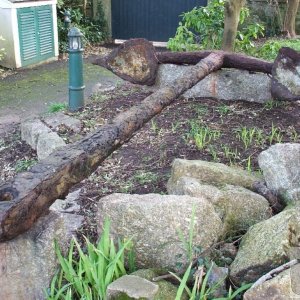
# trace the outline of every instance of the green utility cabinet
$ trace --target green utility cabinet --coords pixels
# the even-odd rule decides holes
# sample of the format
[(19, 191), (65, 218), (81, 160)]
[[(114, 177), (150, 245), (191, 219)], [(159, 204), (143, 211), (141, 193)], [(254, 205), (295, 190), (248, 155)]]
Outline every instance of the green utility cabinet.
[(22, 66), (25, 66), (37, 63), (41, 61), (45, 60), (54, 56), (54, 36), (53, 31), (52, 8), (50, 5), (43, 5), (45, 6), (35, 7), (21, 8), (17, 9), (18, 23), (19, 34), (20, 48), (21, 60)]
[(10, 68), (19, 68), (37, 64), (58, 58), (58, 36), (57, 27), (56, 0), (0, 0), (0, 47), (5, 49), (4, 55), (0, 61), (0, 65)]

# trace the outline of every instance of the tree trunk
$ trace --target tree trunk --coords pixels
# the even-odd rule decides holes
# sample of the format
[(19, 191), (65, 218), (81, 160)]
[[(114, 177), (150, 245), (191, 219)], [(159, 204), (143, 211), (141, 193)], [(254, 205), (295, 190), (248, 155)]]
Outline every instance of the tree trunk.
[(242, 8), (246, 2), (245, 0), (227, 0), (225, 3), (224, 29), (222, 48), (225, 51), (234, 51), (234, 47), (240, 16), (240, 12)]
[[(242, 54), (219, 51), (214, 51), (214, 53), (223, 53), (224, 56), (223, 65), (222, 67), (229, 68), (234, 68), (256, 72), (260, 72), (270, 74), (272, 70), (273, 63), (263, 60), (247, 56)], [(164, 64), (168, 63), (173, 64), (196, 64), (202, 59), (206, 57), (212, 53), (212, 51), (198, 51), (194, 52), (159, 52), (155, 54), (160, 64)]]
[(116, 149), (131, 138), (134, 132), (138, 130), (153, 117), (161, 112), (162, 109), (170, 104), (179, 96), (209, 74), (222, 67), (223, 61), (223, 55), (220, 53), (213, 53), (206, 58), (202, 60), (195, 66), (190, 67), (186, 72), (171, 85), (160, 89), (145, 99), (139, 104), (124, 112), (116, 116), (112, 121), (95, 132), (79, 141), (53, 153), (47, 158), (36, 165), (26, 172), (18, 174), (14, 179), (0, 186), (0, 241), (5, 241), (13, 238), (29, 229), (33, 225), (37, 218), (43, 214), (56, 199), (64, 197), (72, 186), (89, 176), (101, 163), (106, 158)]
[(296, 36), (296, 32), (295, 28), (296, 18), (298, 10), (299, 4), (299, 0), (288, 0), (287, 3), (287, 10), (285, 15), (284, 26), (283, 30), (289, 38), (295, 38)]

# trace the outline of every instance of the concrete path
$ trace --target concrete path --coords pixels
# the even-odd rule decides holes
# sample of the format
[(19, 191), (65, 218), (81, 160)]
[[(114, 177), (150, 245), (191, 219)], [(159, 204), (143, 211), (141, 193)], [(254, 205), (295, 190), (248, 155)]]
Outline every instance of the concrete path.
[[(19, 121), (48, 111), (52, 103), (68, 103), (68, 61), (57, 61), (32, 68), (21, 70), (16, 70), (17, 73), (0, 80), (0, 127), (6, 124)], [(99, 66), (93, 65), (87, 60), (84, 61), (84, 82), (86, 86), (85, 93), (85, 97), (88, 102), (88, 97), (94, 92), (96, 87), (100, 85), (104, 87), (114, 86), (123, 81), (109, 71)]]

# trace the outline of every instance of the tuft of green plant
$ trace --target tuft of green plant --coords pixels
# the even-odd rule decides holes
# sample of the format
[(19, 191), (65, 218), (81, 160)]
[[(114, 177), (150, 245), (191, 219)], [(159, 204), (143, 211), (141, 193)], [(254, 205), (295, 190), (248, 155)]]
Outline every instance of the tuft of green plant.
[[(212, 0), (204, 7), (194, 7), (191, 11), (181, 14), (182, 19), (177, 29), (175, 36), (169, 39), (167, 47), (173, 51), (188, 51), (206, 49), (221, 49), (224, 27), (224, 0)], [(258, 23), (248, 24), (245, 23), (249, 16), (249, 9), (245, 7), (241, 10), (240, 19), (240, 28), (237, 35), (236, 42), (236, 50), (243, 51), (248, 51), (254, 48), (253, 40), (256, 39), (264, 34), (264, 26)]]
[(200, 117), (207, 114), (208, 112), (208, 108), (206, 106), (199, 104), (201, 105), (196, 105), (195, 108), (195, 112), (197, 113), (198, 117)]
[(174, 122), (172, 122), (171, 127), (171, 129), (172, 133), (176, 133), (177, 132), (177, 128), (178, 130), (182, 125), (182, 123), (178, 121)]
[(218, 157), (218, 153), (217, 152), (216, 147), (212, 146), (214, 145), (209, 145), (208, 147), (208, 151), (212, 157), (215, 162), (219, 161)]
[(188, 239), (186, 239), (181, 229), (179, 228), (177, 228), (177, 232), (180, 240), (184, 246), (188, 259), (189, 262), (192, 262), (194, 257), (195, 251), (194, 252), (195, 248), (193, 242), (195, 234), (194, 229), (195, 231), (195, 224), (196, 208), (194, 204), (192, 207), (192, 215), (190, 220), (189, 231)]
[[(60, 271), (54, 277), (49, 288), (46, 292), (46, 296), (47, 300), (73, 299), (105, 299), (106, 295), (107, 286), (116, 279), (126, 274), (124, 262), (125, 260), (125, 252), (132, 245), (130, 239), (124, 242), (118, 241), (117, 246), (112, 238), (110, 238), (110, 222), (105, 220), (102, 234), (98, 243), (94, 245), (85, 237), (85, 245), (82, 249), (76, 238), (72, 239), (69, 251), (66, 257), (64, 257), (56, 241), (55, 246), (55, 250), (60, 266)], [(77, 252), (77, 257), (74, 253)]]
[(190, 131), (188, 134), (188, 138), (190, 138), (194, 140), (195, 144), (199, 150), (203, 149), (213, 141), (218, 139), (221, 135), (221, 132), (217, 130), (210, 129), (209, 127), (205, 126), (201, 126), (196, 122), (192, 120), (191, 122), (190, 120)]
[(281, 143), (283, 138), (283, 134), (281, 133), (281, 129), (279, 127), (275, 127), (273, 123), (272, 124), (271, 130), (268, 137), (269, 142), (270, 146), (272, 143)]
[(22, 159), (17, 161), (14, 168), (17, 173), (26, 171), (31, 167), (37, 163), (37, 160), (35, 159)]
[[(289, 135), (291, 140), (295, 143), (299, 141), (299, 135), (295, 128), (292, 126), (293, 127), (289, 127), (287, 132), (288, 132)], [(1, 147), (1, 143), (0, 145)]]
[(252, 142), (255, 131), (255, 129), (253, 128), (241, 127), (236, 130), (236, 135), (239, 140), (243, 142), (245, 149), (247, 149)]
[(68, 106), (66, 105), (68, 104), (62, 103), (56, 102), (58, 103), (51, 103), (48, 109), (49, 112), (52, 113), (58, 112), (61, 111), (66, 110)]
[(265, 110), (271, 110), (275, 108), (281, 107), (285, 105), (284, 102), (275, 100), (270, 99), (272, 100), (267, 100), (269, 101), (265, 102), (264, 107)]
[(252, 168), (252, 159), (251, 154), (246, 160), (246, 170), (250, 173), (252, 173), (253, 169)]
[(239, 157), (239, 154), (237, 148), (234, 149), (234, 150), (229, 147), (229, 146), (222, 144), (221, 147), (224, 153), (225, 158), (228, 159), (229, 159), (230, 163), (231, 164), (236, 161)]
[(189, 287), (188, 282), (189, 278), (191, 278), (193, 270), (192, 269), (192, 265), (191, 263), (184, 274), (182, 279), (175, 274), (171, 273), (180, 283), (176, 296), (175, 300), (181, 300), (185, 291), (188, 295), (190, 300), (205, 300), (209, 299), (218, 300), (233, 300), (239, 295), (244, 292), (252, 286), (252, 284), (246, 284), (242, 286), (235, 291), (234, 292), (230, 285), (228, 293), (226, 297), (216, 298), (212, 298), (213, 293), (217, 290), (224, 280), (218, 282), (212, 286), (208, 286), (208, 281), (213, 265), (211, 261), (210, 266), (206, 267), (207, 269), (206, 274), (204, 271), (204, 265), (200, 266), (197, 271), (194, 275), (194, 283), (192, 287)]
[(224, 116), (230, 113), (232, 109), (229, 106), (225, 104), (220, 104), (220, 105), (216, 107), (216, 111), (222, 116)]
[(158, 177), (157, 174), (154, 173), (149, 171), (150, 172), (143, 171), (139, 171), (139, 172), (135, 174), (133, 179), (135, 179), (138, 183), (142, 185), (148, 183), (155, 181), (157, 181)]

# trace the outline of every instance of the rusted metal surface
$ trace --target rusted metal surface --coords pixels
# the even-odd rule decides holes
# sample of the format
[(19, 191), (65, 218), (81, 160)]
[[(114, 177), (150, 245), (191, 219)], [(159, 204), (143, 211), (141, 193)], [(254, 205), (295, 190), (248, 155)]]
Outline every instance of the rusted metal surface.
[(161, 112), (163, 108), (169, 105), (179, 96), (209, 74), (222, 66), (223, 62), (223, 54), (219, 53), (212, 53), (206, 58), (202, 60), (196, 65), (189, 68), (183, 76), (175, 81), (169, 86), (160, 89), (145, 99), (139, 104), (124, 112), (115, 117), (112, 121), (95, 132), (79, 141), (53, 153), (50, 156), (33, 167), (28, 171), (19, 174), (12, 180), (0, 186), (0, 241), (8, 240), (13, 238), (29, 229), (34, 223), (38, 217), (45, 213), (52, 203), (58, 198), (64, 197), (72, 186), (89, 176), (101, 163), (106, 158), (116, 149), (131, 138), (134, 132), (138, 130), (153, 117)]

